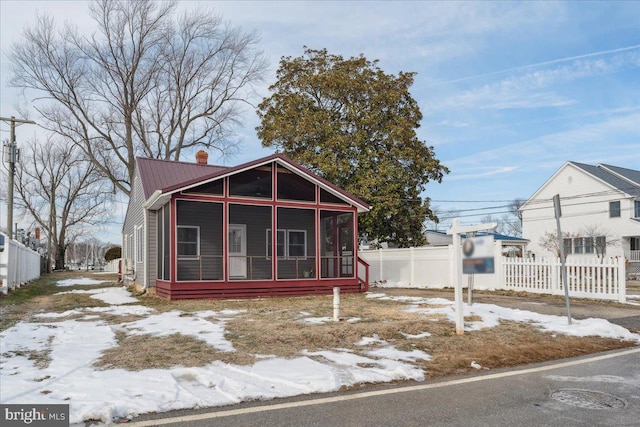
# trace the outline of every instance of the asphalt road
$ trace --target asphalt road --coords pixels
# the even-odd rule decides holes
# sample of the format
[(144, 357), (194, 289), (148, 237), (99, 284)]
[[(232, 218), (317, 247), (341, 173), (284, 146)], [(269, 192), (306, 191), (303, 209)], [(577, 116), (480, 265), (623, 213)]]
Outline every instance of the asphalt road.
[(335, 393), (264, 402), (247, 403), (208, 411), (180, 411), (143, 417), (127, 425), (140, 427), (161, 425), (194, 427), (213, 426), (220, 427), (311, 426), (493, 426), (537, 427), (542, 426), (640, 426), (640, 347), (590, 356), (508, 370), (485, 371), (473, 376), (458, 377), (397, 387), (387, 386), (368, 388), (361, 392)]

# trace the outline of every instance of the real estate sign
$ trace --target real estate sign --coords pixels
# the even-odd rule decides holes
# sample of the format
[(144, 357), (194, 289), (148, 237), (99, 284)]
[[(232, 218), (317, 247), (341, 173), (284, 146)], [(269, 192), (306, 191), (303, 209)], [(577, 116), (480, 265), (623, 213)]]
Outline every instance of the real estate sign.
[(492, 234), (486, 236), (468, 237), (463, 241), (462, 248), (463, 258), (462, 260), (463, 274), (494, 274), (494, 239)]

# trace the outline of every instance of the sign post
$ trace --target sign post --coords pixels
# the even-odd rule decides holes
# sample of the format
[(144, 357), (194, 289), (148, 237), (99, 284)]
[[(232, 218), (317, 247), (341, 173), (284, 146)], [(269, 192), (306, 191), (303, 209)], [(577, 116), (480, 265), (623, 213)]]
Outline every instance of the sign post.
[[(463, 294), (462, 289), (462, 277), (463, 271), (461, 234), (485, 230), (493, 230), (497, 227), (497, 223), (492, 223), (467, 226), (461, 226), (457, 218), (453, 220), (451, 228), (446, 233), (453, 236), (453, 249), (454, 255), (451, 270), (451, 278), (454, 286), (455, 294), (455, 302), (456, 334), (460, 335), (464, 334)], [(493, 261), (491, 267), (493, 273)], [(488, 245), (492, 248), (494, 245)], [(472, 249), (471, 253), (475, 252)]]
[(572, 325), (570, 303), (569, 296), (567, 279), (565, 258), (564, 247), (561, 228), (560, 224), (561, 210), (560, 198), (559, 193), (553, 197), (554, 208), (554, 212), (556, 220), (558, 240), (559, 251), (561, 260), (561, 273), (562, 283), (564, 290), (565, 300), (567, 312), (568, 324)]

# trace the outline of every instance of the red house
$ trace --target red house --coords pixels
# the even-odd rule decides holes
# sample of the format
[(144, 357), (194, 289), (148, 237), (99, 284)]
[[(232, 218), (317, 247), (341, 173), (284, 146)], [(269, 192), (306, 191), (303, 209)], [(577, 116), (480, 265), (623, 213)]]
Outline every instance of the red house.
[(199, 151), (196, 163), (137, 158), (131, 195), (123, 228), (124, 281), (145, 288), (154, 288), (157, 295), (170, 299), (205, 298), (233, 298), (319, 294), (329, 294), (336, 285), (344, 292), (362, 292), (368, 290), (368, 265), (358, 257), (358, 214), (369, 210), (370, 206), (282, 155), (276, 154), (234, 167), (208, 166), (206, 152)]

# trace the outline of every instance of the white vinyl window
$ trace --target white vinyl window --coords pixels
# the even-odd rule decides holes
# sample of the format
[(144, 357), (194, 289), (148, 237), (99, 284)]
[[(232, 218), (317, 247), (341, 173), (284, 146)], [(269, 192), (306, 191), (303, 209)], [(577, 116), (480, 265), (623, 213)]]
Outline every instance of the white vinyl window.
[(613, 202), (609, 202), (609, 214), (611, 218), (617, 217), (621, 217), (621, 210), (620, 201), (611, 201)]
[(136, 262), (139, 263), (143, 262), (144, 252), (144, 226), (135, 226), (135, 242)]
[(200, 231), (200, 227), (196, 226), (177, 226), (177, 255), (181, 258), (197, 258), (199, 255), (200, 241), (199, 237)]
[[(305, 259), (307, 255), (307, 234), (306, 230), (292, 230), (278, 229), (276, 246), (277, 250), (277, 257), (280, 259), (294, 258)], [(269, 259), (272, 254), (271, 246), (272, 240), (271, 229), (266, 229), (266, 254)]]
[(290, 258), (306, 259), (307, 242), (305, 230), (287, 230), (287, 256)]

